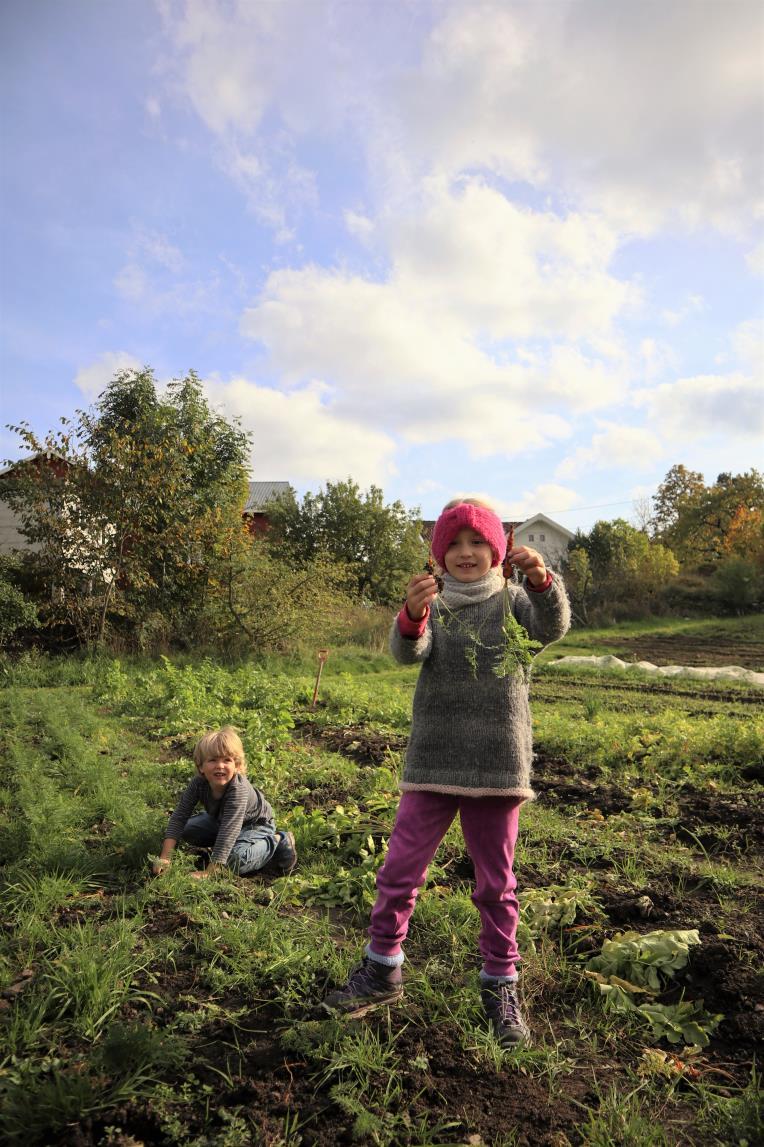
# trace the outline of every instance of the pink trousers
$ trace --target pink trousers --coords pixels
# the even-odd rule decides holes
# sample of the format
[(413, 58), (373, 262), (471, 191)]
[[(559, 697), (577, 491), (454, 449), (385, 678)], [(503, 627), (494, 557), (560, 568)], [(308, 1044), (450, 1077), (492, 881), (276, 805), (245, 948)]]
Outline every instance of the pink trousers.
[(428, 867), (458, 810), (467, 848), (475, 866), (476, 886), (472, 898), (481, 916), (480, 948), (484, 975), (491, 977), (514, 977), (519, 957), (516, 941), (516, 933), (519, 913), (513, 864), (518, 828), (520, 799), (513, 797), (470, 797), (420, 791), (406, 791), (402, 795), (385, 862), (377, 875), (377, 898), (371, 914), (370, 947), (374, 954), (387, 958), (400, 957), (418, 892), (425, 880)]

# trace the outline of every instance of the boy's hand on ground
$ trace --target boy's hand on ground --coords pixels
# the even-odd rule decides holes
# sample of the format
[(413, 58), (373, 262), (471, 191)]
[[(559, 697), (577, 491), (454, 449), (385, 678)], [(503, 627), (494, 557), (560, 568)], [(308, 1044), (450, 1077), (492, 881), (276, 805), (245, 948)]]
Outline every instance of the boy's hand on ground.
[(170, 858), (160, 858), (152, 862), (152, 874), (158, 876), (162, 874), (170, 867), (171, 863)]
[(420, 573), (412, 577), (407, 587), (406, 604), (408, 613), (412, 620), (419, 621), (425, 616), (427, 608), (438, 593), (437, 581), (433, 575), (426, 573)]
[(547, 571), (544, 559), (539, 552), (529, 547), (521, 546), (513, 549), (508, 556), (513, 566), (519, 569), (528, 579), (532, 585), (537, 586), (543, 585), (547, 577)]
[(211, 862), (205, 870), (194, 871), (190, 873), (191, 877), (195, 879), (203, 879), (220, 874), (224, 870), (226, 866), (220, 863)]

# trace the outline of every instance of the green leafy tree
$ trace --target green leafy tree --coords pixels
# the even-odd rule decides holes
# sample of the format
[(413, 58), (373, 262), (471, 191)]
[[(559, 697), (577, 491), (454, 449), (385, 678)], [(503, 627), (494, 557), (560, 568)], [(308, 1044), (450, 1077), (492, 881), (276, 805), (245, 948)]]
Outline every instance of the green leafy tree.
[(703, 474), (687, 469), (683, 464), (677, 464), (670, 469), (660, 486), (653, 500), (654, 508), (652, 523), (655, 537), (679, 554), (683, 551), (685, 544), (690, 541), (688, 534), (692, 528), (691, 523), (700, 505), (706, 490)]
[(347, 571), (336, 562), (321, 555), (309, 558), (298, 567), (274, 555), (265, 538), (253, 539), (246, 533), (227, 537), (217, 569), (218, 590), (206, 615), (209, 630), (208, 635), (216, 644), (232, 650), (280, 650), (310, 641), (315, 646), (334, 640), (346, 630), (352, 602), (349, 590)]
[(117, 374), (91, 410), (79, 412), (72, 423), (62, 419), (62, 428), (40, 440), (26, 423), (14, 428), (35, 463), (18, 467), (7, 496), (19, 515), (25, 535), (35, 547), (25, 558), (46, 584), (49, 621), (67, 621), (85, 644), (102, 644), (111, 625), (133, 634), (153, 616), (162, 616), (169, 630), (189, 625), (204, 610), (213, 579), (215, 558), (224, 534), (242, 532), (241, 511), (246, 492), (247, 435), (210, 410), (194, 373), (174, 382), (160, 395), (150, 368)]
[[(677, 575), (680, 566), (672, 552), (660, 543), (651, 542), (647, 535), (622, 519), (597, 522), (588, 535), (578, 534), (574, 540), (573, 554), (580, 549), (588, 560), (592, 585), (597, 587), (593, 600), (600, 604), (621, 603), (643, 609), (651, 605), (666, 582)], [(576, 560), (583, 567), (583, 557), (579, 555)]]
[(594, 585), (589, 555), (583, 546), (576, 546), (569, 552), (566, 563), (565, 580), (570, 592), (574, 606), (585, 623), (588, 623), (588, 604)]
[(722, 561), (714, 571), (712, 582), (714, 591), (718, 600), (723, 607), (738, 614), (743, 614), (751, 610), (761, 601), (764, 594), (764, 580), (754, 561), (749, 558), (733, 554)]
[(722, 560), (729, 547), (729, 538), (739, 531), (741, 518), (764, 511), (764, 478), (757, 470), (753, 469), (739, 475), (724, 473), (720, 474), (713, 485), (706, 490), (697, 513), (693, 518), (699, 560), (715, 565)]
[(267, 509), (271, 525), (268, 537), (272, 554), (296, 568), (321, 557), (337, 562), (347, 573), (353, 593), (372, 602), (388, 604), (399, 599), (411, 573), (421, 566), (426, 554), (418, 511), (409, 511), (399, 500), (385, 505), (383, 490), (373, 485), (363, 493), (355, 482), (349, 480), (329, 483), (317, 494), (307, 493), (300, 502), (293, 493), (272, 503)]
[(702, 475), (678, 464), (668, 472), (654, 499), (655, 511), (653, 521), (656, 538), (671, 548), (687, 567), (714, 567), (730, 552), (732, 538), (741, 533), (741, 527), (748, 516), (764, 512), (764, 477), (755, 469), (739, 475), (720, 473), (713, 485), (706, 487)]
[(39, 625), (37, 609), (34, 603), (28, 599), (17, 583), (20, 563), (13, 555), (1, 555), (0, 560), (0, 649), (4, 649), (20, 630), (35, 629)]

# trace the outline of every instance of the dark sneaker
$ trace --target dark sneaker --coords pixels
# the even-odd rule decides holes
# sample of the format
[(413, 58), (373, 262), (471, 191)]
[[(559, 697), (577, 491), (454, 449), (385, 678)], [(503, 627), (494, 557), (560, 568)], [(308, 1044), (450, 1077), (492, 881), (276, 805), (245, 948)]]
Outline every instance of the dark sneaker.
[(481, 988), (481, 1000), (491, 1028), (503, 1047), (515, 1047), (527, 1041), (530, 1036), (530, 1031), (523, 1017), (519, 1001), (517, 983), (495, 982), (488, 981)]
[(322, 1003), (323, 1008), (331, 1012), (339, 1012), (350, 1018), (359, 1018), (373, 1008), (396, 1001), (403, 995), (401, 966), (386, 966), (365, 956), (361, 964), (352, 972), (345, 986), (329, 994)]
[(269, 867), (282, 875), (287, 875), (292, 872), (297, 863), (297, 854), (294, 835), (290, 832), (281, 832), (281, 839), (271, 860)]

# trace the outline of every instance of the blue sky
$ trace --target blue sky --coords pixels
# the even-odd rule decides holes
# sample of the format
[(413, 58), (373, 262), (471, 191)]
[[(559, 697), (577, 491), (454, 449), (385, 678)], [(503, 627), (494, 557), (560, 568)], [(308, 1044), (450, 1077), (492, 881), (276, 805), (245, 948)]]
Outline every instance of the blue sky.
[[(2, 92), (2, 423), (28, 420), (41, 434), (93, 400), (118, 368), (149, 364), (163, 382), (195, 368), (213, 404), (253, 432), (252, 478), (290, 481), (300, 492), (349, 475), (433, 516), (454, 493), (483, 493), (511, 518), (543, 511), (573, 530), (616, 515), (633, 519), (671, 466), (681, 462), (713, 480), (720, 471), (764, 467), (762, 126), (764, 122), (764, 8), (747, 0), (384, 0), (5, 0), (0, 13), (0, 88)], [(0, 454), (17, 457), (15, 436), (1, 431)]]

